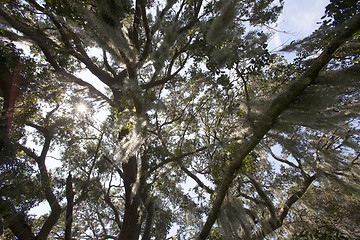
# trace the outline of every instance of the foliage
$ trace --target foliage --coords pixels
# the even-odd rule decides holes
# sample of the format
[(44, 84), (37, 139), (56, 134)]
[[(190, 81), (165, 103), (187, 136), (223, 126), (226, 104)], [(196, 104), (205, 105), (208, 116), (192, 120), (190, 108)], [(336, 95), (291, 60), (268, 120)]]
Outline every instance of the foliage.
[[(1, 122), (0, 215), (4, 237), (23, 239), (170, 239), (262, 239), (267, 238), (286, 239), (357, 238), (358, 215), (349, 211), (359, 205), (359, 79), (359, 7), (357, 1), (331, 1), (325, 11), (326, 17), (319, 29), (307, 38), (289, 45), (285, 50), (297, 50), (299, 58), (289, 64), (283, 56), (269, 51), (266, 46), (271, 36), (264, 27), (276, 21), (282, 9), (283, 1), (264, 0), (180, 1), (106, 1), (3, 0), (0, 8), (2, 105)], [(29, 211), (43, 201), (51, 207), (48, 213), (29, 216)], [(17, 86), (21, 93), (13, 101), (11, 91), (17, 78), (26, 83)], [(86, 105), (87, 111), (78, 111), (78, 105)]]
[(360, 203), (358, 194), (344, 189), (336, 183), (332, 182), (326, 182), (321, 184), (321, 187), (313, 186), (303, 200), (304, 203), (293, 213), (297, 215), (296, 218), (300, 220), (292, 227), (301, 226), (299, 231), (294, 231), (299, 233), (294, 235), (294, 239), (299, 239), (303, 238), (310, 239), (355, 239), (359, 237), (358, 230), (359, 217), (353, 210), (358, 208)]

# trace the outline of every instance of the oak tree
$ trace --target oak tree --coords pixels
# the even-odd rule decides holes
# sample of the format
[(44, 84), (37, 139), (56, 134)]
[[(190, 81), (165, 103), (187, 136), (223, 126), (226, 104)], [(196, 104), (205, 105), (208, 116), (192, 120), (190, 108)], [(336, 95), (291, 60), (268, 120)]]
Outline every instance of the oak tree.
[[(270, 52), (267, 46), (270, 34), (265, 30), (276, 21), (282, 9), (283, 1), (264, 0), (220, 1), (184, 0), (180, 1), (52, 0), (1, 0), (0, 17), (3, 59), (1, 65), (2, 115), (1, 124), (1, 180), (0, 217), (5, 236), (21, 239), (165, 239), (173, 236), (179, 239), (263, 239), (267, 237), (288, 238), (330, 236), (350, 239), (358, 237), (356, 216), (348, 216), (348, 228), (336, 222), (342, 210), (331, 212), (331, 206), (339, 203), (335, 197), (323, 205), (329, 190), (346, 194), (345, 199), (354, 206), (359, 205), (359, 57), (358, 53), (360, 24), (359, 5), (356, 1), (331, 1), (326, 10), (323, 25), (309, 37), (291, 44), (282, 50), (296, 50), (299, 56), (289, 64), (280, 53)], [(32, 217), (29, 210), (44, 200), (50, 207), (50, 213)], [(10, 101), (13, 87), (23, 90), (22, 96)], [(55, 156), (61, 164), (55, 169), (49, 169), (49, 162)], [(26, 84), (16, 85), (13, 80), (22, 78)], [(26, 48), (25, 52), (19, 52), (13, 43)], [(317, 225), (309, 221), (318, 218)], [(324, 233), (324, 225), (331, 229)]]

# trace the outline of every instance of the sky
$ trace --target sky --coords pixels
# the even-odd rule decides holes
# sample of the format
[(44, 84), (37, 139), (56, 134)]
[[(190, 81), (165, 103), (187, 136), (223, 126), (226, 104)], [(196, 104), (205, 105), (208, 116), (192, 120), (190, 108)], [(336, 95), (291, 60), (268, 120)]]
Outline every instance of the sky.
[(319, 26), (318, 22), (321, 22), (321, 18), (325, 12), (325, 7), (329, 4), (330, 0), (285, 0), (285, 3), (283, 11), (278, 20), (275, 27), (275, 28), (281, 32), (276, 32), (272, 39), (269, 43), (269, 50), (278, 50), (281, 45), (290, 43), (291, 41), (301, 39), (311, 34), (314, 30), (318, 28)]
[[(320, 25), (316, 23), (321, 21), (321, 17), (324, 15), (325, 7), (329, 2), (329, 0), (285, 0), (283, 12), (279, 18), (275, 27), (280, 32), (276, 32), (269, 44), (269, 50), (278, 50), (283, 44), (290, 43), (291, 41), (300, 39), (305, 37), (312, 33)], [(30, 211), (30, 214), (40, 215), (49, 212), (50, 209), (47, 203), (43, 202), (38, 206), (34, 208)], [(89, 72), (87, 73), (83, 73), (82, 78), (92, 83), (95, 87), (99, 87), (103, 85)], [(190, 183), (194, 180), (189, 180), (188, 185), (191, 186), (196, 182)], [(172, 233), (176, 233), (173, 229)], [(100, 89), (104, 92), (106, 90)]]

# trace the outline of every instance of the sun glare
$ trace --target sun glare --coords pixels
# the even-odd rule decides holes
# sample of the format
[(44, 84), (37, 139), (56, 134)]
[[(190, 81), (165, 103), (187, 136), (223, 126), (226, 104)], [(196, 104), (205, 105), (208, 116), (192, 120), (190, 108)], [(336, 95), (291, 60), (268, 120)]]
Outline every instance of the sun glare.
[(77, 112), (82, 113), (86, 113), (88, 110), (88, 106), (87, 108), (86, 104), (81, 103), (77, 105), (76, 110)]

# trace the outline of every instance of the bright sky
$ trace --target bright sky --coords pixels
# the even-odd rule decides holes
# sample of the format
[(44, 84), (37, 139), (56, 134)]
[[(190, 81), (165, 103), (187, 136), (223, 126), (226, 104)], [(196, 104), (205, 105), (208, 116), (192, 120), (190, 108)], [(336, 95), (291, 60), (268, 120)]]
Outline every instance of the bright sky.
[(311, 34), (320, 25), (316, 23), (322, 21), (321, 18), (325, 12), (325, 7), (329, 4), (330, 0), (285, 0), (283, 12), (279, 18), (277, 24), (276, 29), (280, 31), (276, 33), (269, 45), (270, 50), (278, 49), (282, 44), (287, 44), (294, 40), (297, 40), (305, 37)]

